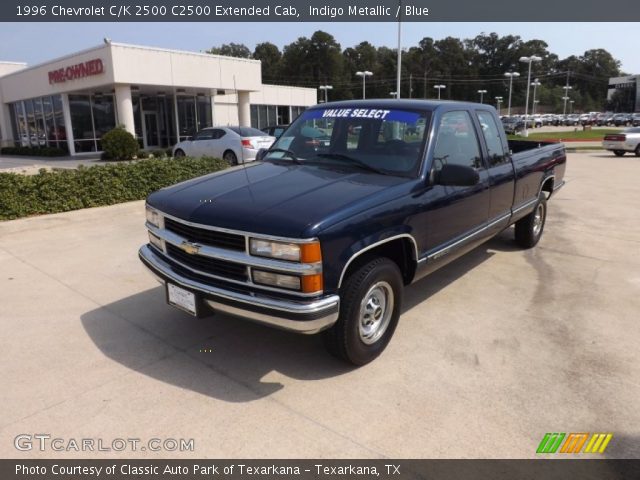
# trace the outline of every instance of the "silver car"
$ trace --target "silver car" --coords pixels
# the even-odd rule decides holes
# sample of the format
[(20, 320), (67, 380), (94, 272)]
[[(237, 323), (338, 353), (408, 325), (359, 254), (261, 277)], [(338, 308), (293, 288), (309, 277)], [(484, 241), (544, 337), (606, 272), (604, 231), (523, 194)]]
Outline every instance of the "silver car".
[(636, 156), (640, 157), (640, 127), (633, 127), (625, 129), (618, 133), (605, 135), (603, 142), (603, 148), (612, 152), (617, 156), (621, 157), (627, 152), (633, 152)]
[(257, 152), (263, 148), (267, 149), (274, 143), (275, 137), (267, 135), (262, 131), (249, 127), (228, 126), (230, 127), (212, 127), (203, 129), (189, 139), (176, 144), (173, 149), (173, 157), (180, 157), (188, 156), (195, 157), (208, 156), (222, 158), (230, 164), (235, 165), (255, 160)]

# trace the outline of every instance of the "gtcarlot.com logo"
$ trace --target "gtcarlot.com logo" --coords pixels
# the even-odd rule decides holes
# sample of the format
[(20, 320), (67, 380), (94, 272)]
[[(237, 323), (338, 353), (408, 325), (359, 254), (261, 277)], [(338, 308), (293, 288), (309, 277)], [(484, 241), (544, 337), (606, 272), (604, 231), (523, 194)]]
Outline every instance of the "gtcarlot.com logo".
[(30, 451), (35, 450), (39, 451), (70, 452), (103, 452), (146, 451), (155, 452), (194, 451), (195, 445), (194, 439), (154, 438), (143, 440), (139, 438), (121, 437), (110, 440), (99, 438), (64, 438), (54, 437), (49, 434), (19, 434), (14, 439), (14, 447), (20, 451)]
[(569, 454), (586, 453), (596, 453), (600, 454), (604, 453), (614, 435), (611, 433), (568, 433), (546, 433), (539, 445), (536, 453), (540, 454), (557, 453)]

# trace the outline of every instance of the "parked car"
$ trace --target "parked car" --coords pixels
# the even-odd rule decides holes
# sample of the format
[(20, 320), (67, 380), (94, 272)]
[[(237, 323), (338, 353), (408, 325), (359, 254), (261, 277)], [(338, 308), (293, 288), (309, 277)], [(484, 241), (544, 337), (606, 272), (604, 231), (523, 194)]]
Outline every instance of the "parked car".
[(640, 126), (640, 113), (634, 113), (632, 116), (632, 126), (637, 127), (635, 126)]
[(631, 125), (632, 121), (632, 117), (631, 114), (625, 113), (618, 113), (614, 115), (612, 120), (612, 124), (616, 126), (626, 126)]
[(504, 117), (502, 120), (503, 127), (506, 134), (513, 135), (524, 129), (524, 121), (518, 117), (513, 116), (511, 117)]
[(232, 165), (254, 161), (257, 153), (261, 149), (270, 147), (276, 138), (268, 135), (261, 131), (250, 127), (233, 127), (212, 127), (203, 129), (187, 140), (180, 142), (173, 147), (173, 157), (195, 156), (193, 157), (209, 156), (222, 158)]
[(610, 120), (613, 116), (614, 115), (610, 112), (606, 112), (604, 113), (600, 113), (596, 115), (595, 124), (598, 126), (605, 126), (609, 124), (609, 118)]
[(633, 152), (635, 155), (640, 157), (640, 127), (632, 127), (623, 130), (619, 133), (605, 135), (603, 142), (603, 148), (612, 152), (617, 156), (621, 157), (627, 152)]
[[(334, 355), (360, 366), (373, 360), (386, 348), (397, 326), (402, 309), (403, 287), (425, 276), (515, 224), (515, 243), (529, 249), (539, 242), (545, 227), (548, 200), (562, 185), (567, 160), (562, 143), (508, 141), (493, 107), (484, 104), (415, 100), (363, 100), (321, 104), (304, 111), (270, 150), (262, 152), (256, 164), (193, 179), (151, 194), (147, 199), (146, 212), (149, 243), (139, 249), (139, 258), (165, 286), (168, 303), (194, 316), (222, 312), (287, 330), (309, 334), (324, 331), (327, 348)], [(331, 141), (324, 149), (310, 146), (305, 132), (328, 120), (333, 120)], [(419, 137), (406, 132), (421, 123), (427, 126)], [(360, 126), (357, 142), (352, 142), (352, 130)], [(201, 198), (211, 199), (203, 208)]]
[(261, 131), (272, 137), (279, 138), (282, 134), (289, 126), (288, 124), (284, 124), (280, 125), (275, 125), (266, 127), (261, 129)]
[(569, 114), (564, 117), (562, 124), (566, 126), (575, 126), (579, 125), (580, 120), (579, 119), (579, 115), (577, 114)]

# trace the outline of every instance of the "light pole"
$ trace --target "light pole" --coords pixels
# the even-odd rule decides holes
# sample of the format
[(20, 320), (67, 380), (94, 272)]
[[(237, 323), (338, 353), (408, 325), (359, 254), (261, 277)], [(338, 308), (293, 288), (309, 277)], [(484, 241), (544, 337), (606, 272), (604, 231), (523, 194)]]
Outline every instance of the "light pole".
[(438, 98), (440, 101), (441, 97), (441, 91), (442, 89), (446, 89), (446, 85), (438, 84), (440, 85), (434, 85), (434, 87), (433, 88), (438, 90)]
[(496, 96), (495, 99), (497, 103), (497, 111), (499, 117), (500, 115), (500, 113), (501, 103), (503, 99), (503, 97), (501, 96)]
[(329, 85), (323, 85), (318, 87), (319, 89), (324, 91), (324, 102), (327, 103), (328, 101), (328, 90), (334, 89), (333, 88), (333, 86)]
[(363, 83), (363, 94), (362, 98), (365, 99), (366, 97), (366, 77), (371, 75), (372, 77), (373, 73), (369, 71), (364, 70), (366, 71), (358, 71), (356, 72), (356, 76), (358, 76), (362, 77)]
[(519, 60), (524, 63), (528, 63), (528, 73), (526, 98), (525, 107), (525, 115), (524, 136), (527, 137), (528, 135), (528, 109), (530, 86), (531, 82), (531, 78), (532, 62), (540, 62), (543, 58), (533, 55), (529, 57), (522, 56)]
[(535, 79), (530, 85), (534, 87), (533, 94), (533, 102), (532, 115), (535, 115), (535, 105), (540, 102), (537, 100), (536, 99), (536, 95), (537, 87), (541, 85), (541, 81), (540, 83), (538, 79)]
[(504, 76), (509, 78), (509, 87), (508, 108), (508, 112), (507, 114), (510, 118), (511, 114), (511, 110), (512, 90), (513, 78), (516, 77), (516, 78), (520, 76), (521, 75), (517, 72), (505, 72)]
[(397, 47), (397, 61), (396, 84), (396, 98), (399, 99), (401, 94), (401, 74), (402, 54), (402, 50), (401, 46), (402, 42), (402, 0), (399, 0), (398, 10), (399, 14), (398, 18)]
[(487, 94), (487, 90), (482, 89), (477, 91), (480, 95), (480, 103), (483, 104), (483, 97), (486, 92)]
[(575, 102), (574, 100), (570, 100), (570, 112), (572, 115), (573, 111), (573, 106)]
[(563, 98), (564, 102), (563, 112), (563, 116), (566, 116), (566, 112), (567, 100), (569, 100), (568, 94), (569, 96), (569, 90), (573, 89), (572, 88), (571, 86), (567, 85), (566, 85), (562, 87), (565, 91), (565, 94)]

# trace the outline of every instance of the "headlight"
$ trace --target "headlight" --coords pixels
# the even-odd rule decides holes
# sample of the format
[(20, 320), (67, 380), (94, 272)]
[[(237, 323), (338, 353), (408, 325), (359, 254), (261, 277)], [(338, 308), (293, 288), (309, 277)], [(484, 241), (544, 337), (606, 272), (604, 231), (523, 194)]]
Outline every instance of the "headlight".
[(279, 274), (258, 270), (253, 270), (253, 281), (258, 284), (260, 284), (278, 287), (295, 290), (301, 290), (301, 284), (300, 277), (296, 276)]
[(158, 212), (154, 209), (148, 206), (146, 206), (146, 218), (147, 222), (154, 226), (159, 228), (160, 226), (160, 216)]
[(315, 242), (301, 244), (289, 243), (256, 239), (252, 238), (250, 241), (250, 252), (252, 255), (305, 263), (314, 263), (321, 261), (320, 244)]

